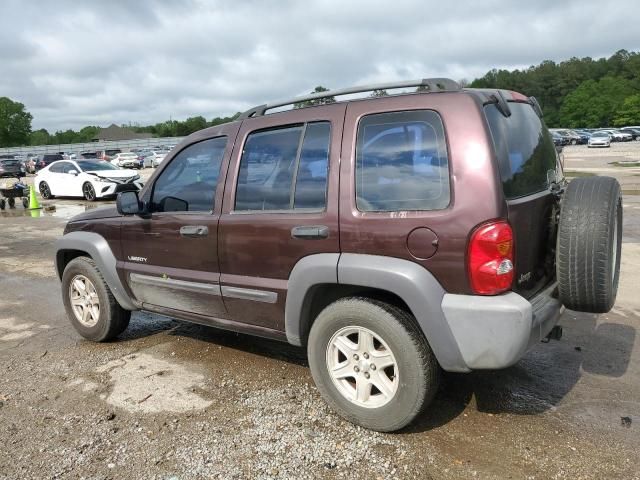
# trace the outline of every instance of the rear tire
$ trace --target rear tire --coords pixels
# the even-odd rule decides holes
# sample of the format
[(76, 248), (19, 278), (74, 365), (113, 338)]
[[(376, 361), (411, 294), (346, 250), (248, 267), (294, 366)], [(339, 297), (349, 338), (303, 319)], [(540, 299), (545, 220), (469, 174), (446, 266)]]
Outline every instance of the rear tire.
[(54, 198), (54, 197), (51, 193), (50, 187), (49, 187), (47, 183), (43, 181), (43, 182), (40, 183), (39, 187), (39, 191), (42, 198), (46, 200)]
[(428, 343), (412, 315), (397, 307), (375, 300), (354, 297), (336, 301), (321, 312), (313, 324), (308, 341), (308, 357), (312, 375), (320, 393), (334, 411), (351, 422), (369, 429), (385, 432), (389, 432), (401, 429), (422, 413), (432, 400), (438, 388), (440, 377), (440, 368)]
[(0, 200), (0, 210), (4, 210), (6, 205), (6, 202), (4, 198), (3, 198), (1, 199)]
[[(62, 278), (62, 296), (66, 312), (73, 326), (82, 337), (97, 342), (111, 341), (127, 329), (130, 320), (131, 312), (122, 308), (117, 302), (93, 260), (88, 257), (77, 257), (66, 265)], [(89, 315), (84, 316), (85, 308), (90, 310)]]
[(9, 208), (15, 208), (15, 198), (12, 197), (8, 199), (8, 202)]
[(557, 271), (560, 299), (568, 309), (592, 313), (605, 313), (612, 309), (615, 302), (619, 280), (623, 214), (620, 184), (616, 179), (609, 177), (575, 178), (567, 188), (563, 197), (559, 224), (557, 252)]
[(82, 189), (84, 198), (88, 201), (95, 201), (96, 199), (96, 195), (95, 190), (93, 186), (90, 182), (85, 182), (83, 185)]

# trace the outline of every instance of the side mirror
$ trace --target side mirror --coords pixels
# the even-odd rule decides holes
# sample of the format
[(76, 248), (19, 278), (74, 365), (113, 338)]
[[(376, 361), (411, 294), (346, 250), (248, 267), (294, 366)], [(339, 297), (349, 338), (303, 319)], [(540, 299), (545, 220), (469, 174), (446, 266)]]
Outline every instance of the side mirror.
[(73, 169), (72, 169), (67, 172), (67, 173), (72, 175), (77, 176), (79, 174), (77, 170)]
[(126, 215), (134, 215), (143, 213), (143, 207), (138, 197), (138, 192), (134, 191), (125, 191), (119, 193), (117, 197), (116, 204), (117, 210), (119, 214)]

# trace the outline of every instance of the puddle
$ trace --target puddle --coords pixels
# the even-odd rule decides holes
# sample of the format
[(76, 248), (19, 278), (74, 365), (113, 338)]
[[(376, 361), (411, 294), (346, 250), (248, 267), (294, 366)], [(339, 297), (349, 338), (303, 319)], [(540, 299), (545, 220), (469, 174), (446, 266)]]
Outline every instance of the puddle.
[(46, 205), (42, 208), (33, 210), (25, 209), (20, 205), (10, 209), (0, 210), (0, 218), (7, 217), (30, 217), (34, 218), (51, 217), (69, 219), (78, 214), (106, 205), (94, 204), (59, 204), (58, 203), (51, 205), (56, 208), (48, 211), (47, 207), (50, 205)]

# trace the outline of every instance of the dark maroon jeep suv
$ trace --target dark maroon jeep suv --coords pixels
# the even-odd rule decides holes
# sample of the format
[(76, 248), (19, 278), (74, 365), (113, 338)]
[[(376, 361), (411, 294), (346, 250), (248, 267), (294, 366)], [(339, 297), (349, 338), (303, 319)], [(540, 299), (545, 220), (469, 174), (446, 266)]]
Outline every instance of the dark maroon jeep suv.
[[(604, 177), (581, 178), (567, 183), (551, 136), (545, 127), (537, 100), (512, 91), (464, 89), (449, 79), (429, 79), (331, 91), (252, 108), (233, 122), (193, 133), (172, 151), (140, 192), (121, 192), (115, 208), (92, 210), (72, 219), (56, 245), (56, 268), (62, 282), (62, 297), (71, 322), (83, 337), (96, 341), (112, 340), (127, 328), (132, 310), (146, 310), (193, 322), (279, 340), (306, 347), (311, 371), (320, 393), (336, 412), (353, 422), (375, 430), (394, 431), (408, 424), (428, 406), (438, 387), (441, 371), (459, 372), (510, 367), (532, 346), (562, 332), (556, 324), (564, 306), (578, 311), (605, 312), (613, 308), (618, 284), (622, 221), (621, 191), (616, 179)], [(398, 88), (412, 89), (395, 95), (354, 99), (352, 94)]]

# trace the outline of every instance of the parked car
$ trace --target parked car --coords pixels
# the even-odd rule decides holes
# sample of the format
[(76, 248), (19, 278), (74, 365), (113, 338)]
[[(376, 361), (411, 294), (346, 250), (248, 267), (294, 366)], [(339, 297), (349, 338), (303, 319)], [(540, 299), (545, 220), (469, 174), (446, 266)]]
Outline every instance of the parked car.
[(116, 154), (121, 153), (122, 153), (122, 149), (108, 149), (104, 150), (99, 150), (97, 153), (98, 158), (103, 160), (110, 161)]
[[(621, 187), (614, 178), (600, 176), (577, 178), (567, 185), (537, 100), (515, 92), (492, 89), (464, 89), (448, 78), (335, 90), (251, 108), (236, 121), (193, 133), (183, 141), (181, 149), (172, 151), (141, 192), (121, 192), (115, 208), (88, 211), (71, 219), (54, 248), (63, 301), (70, 322), (83, 337), (96, 341), (112, 340), (127, 328), (132, 310), (143, 310), (304, 346), (317, 390), (335, 411), (353, 423), (379, 431), (400, 430), (428, 407), (438, 388), (441, 370), (463, 372), (512, 366), (533, 346), (562, 334), (556, 323), (564, 307), (598, 314), (612, 309), (618, 287), (622, 225)], [(345, 101), (271, 113), (274, 109), (300, 102), (401, 87), (425, 92)]]
[(167, 151), (157, 150), (149, 152), (147, 156), (143, 158), (143, 167), (146, 168), (152, 167), (155, 168), (159, 166), (165, 158), (167, 154)]
[(587, 144), (589, 139), (591, 135), (590, 133), (580, 130), (576, 130), (570, 130), (570, 132), (576, 137), (574, 137), (579, 145), (583, 145)]
[(119, 167), (132, 168), (141, 168), (141, 165), (136, 154), (132, 152), (125, 152), (123, 153), (118, 153), (113, 156), (111, 160), (112, 164)]
[(34, 180), (35, 187), (43, 198), (49, 199), (55, 196), (72, 197), (83, 197), (87, 200), (92, 201), (101, 198), (112, 197), (121, 191), (138, 191), (143, 185), (138, 174), (131, 170), (121, 169), (106, 161), (94, 160), (63, 160), (55, 162), (38, 172)]
[(567, 129), (554, 129), (554, 131), (563, 137), (566, 141), (565, 145), (574, 145), (586, 143), (581, 136), (571, 130)]
[(566, 139), (563, 137), (558, 133), (554, 131), (550, 131), (554, 145), (557, 147), (561, 147), (565, 145), (566, 145)]
[(631, 135), (633, 140), (640, 140), (640, 128), (626, 127), (620, 129), (621, 132), (627, 133)]
[(29, 168), (32, 169), (29, 173), (35, 173), (40, 170), (44, 168), (54, 162), (63, 159), (63, 154), (55, 153), (53, 154), (47, 154), (39, 155), (33, 159), (33, 164), (29, 163)]
[(20, 178), (24, 176), (24, 168), (20, 161), (13, 155), (8, 154), (6, 155), (0, 155), (0, 178), (9, 177)]
[(596, 131), (590, 137), (587, 145), (589, 148), (594, 147), (610, 147), (611, 139), (610, 135), (604, 131)]
[(611, 138), (611, 140), (615, 142), (630, 141), (632, 140), (632, 135), (618, 130), (612, 129), (601, 129), (600, 132), (604, 132), (608, 134)]
[(80, 155), (82, 159), (98, 159), (99, 157), (99, 152), (93, 151), (83, 151), (85, 152), (81, 152)]

